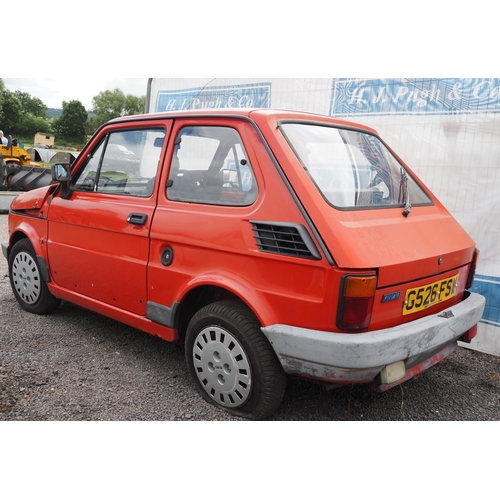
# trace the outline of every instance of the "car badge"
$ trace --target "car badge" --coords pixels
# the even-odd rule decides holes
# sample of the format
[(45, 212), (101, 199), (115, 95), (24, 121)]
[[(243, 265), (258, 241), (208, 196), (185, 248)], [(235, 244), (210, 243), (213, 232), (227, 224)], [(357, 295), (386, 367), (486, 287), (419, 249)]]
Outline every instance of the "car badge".
[(395, 292), (383, 295), (382, 300), (381, 302), (384, 303), (390, 302), (396, 300), (400, 298), (401, 294), (400, 290), (399, 292)]

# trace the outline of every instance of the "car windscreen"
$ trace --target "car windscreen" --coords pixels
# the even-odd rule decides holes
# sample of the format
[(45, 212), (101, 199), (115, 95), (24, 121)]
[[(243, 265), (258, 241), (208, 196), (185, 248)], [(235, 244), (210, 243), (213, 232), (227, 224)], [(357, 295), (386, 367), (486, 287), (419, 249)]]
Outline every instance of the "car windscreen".
[(432, 204), (432, 200), (382, 142), (374, 135), (362, 131), (315, 124), (297, 123), (282, 123), (280, 128), (303, 166), (327, 202), (336, 208), (349, 209), (359, 209), (409, 206), (410, 202), (414, 206)]

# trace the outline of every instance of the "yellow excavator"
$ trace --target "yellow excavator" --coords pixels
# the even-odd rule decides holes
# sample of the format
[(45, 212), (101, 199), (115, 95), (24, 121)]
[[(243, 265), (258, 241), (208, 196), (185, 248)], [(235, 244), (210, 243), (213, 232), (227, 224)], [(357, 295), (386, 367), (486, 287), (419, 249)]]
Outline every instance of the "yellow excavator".
[(13, 138), (9, 135), (7, 138), (8, 144), (0, 144), (0, 190), (17, 191), (27, 191), (48, 185), (52, 182), (51, 170), (31, 161), (30, 155), (24, 148), (20, 146), (18, 140)]

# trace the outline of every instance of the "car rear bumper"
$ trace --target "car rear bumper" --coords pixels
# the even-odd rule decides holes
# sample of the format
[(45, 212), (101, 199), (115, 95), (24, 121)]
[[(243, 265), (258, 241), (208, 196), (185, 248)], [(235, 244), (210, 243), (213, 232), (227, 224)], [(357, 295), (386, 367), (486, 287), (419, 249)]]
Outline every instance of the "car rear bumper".
[[(452, 352), (459, 338), (478, 323), (482, 316), (485, 305), (485, 297), (475, 293), (467, 293), (467, 297), (461, 302), (447, 309), (438, 315), (433, 315), (391, 328), (375, 331), (356, 334), (347, 334), (319, 331), (278, 324), (262, 328), (274, 349), (286, 373), (304, 376), (332, 383), (364, 383), (374, 381), (385, 368), (403, 363), (403, 376), (396, 375), (396, 379), (405, 380), (409, 378), (412, 368), (430, 366)], [(394, 380), (390, 380), (384, 385), (393, 385)]]

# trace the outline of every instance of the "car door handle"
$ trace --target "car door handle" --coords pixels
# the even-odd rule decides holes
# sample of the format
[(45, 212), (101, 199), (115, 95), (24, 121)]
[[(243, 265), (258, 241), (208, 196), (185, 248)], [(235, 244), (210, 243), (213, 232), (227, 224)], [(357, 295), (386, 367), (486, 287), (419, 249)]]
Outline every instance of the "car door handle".
[(132, 213), (128, 216), (127, 221), (131, 224), (141, 226), (145, 224), (147, 220), (147, 214)]

